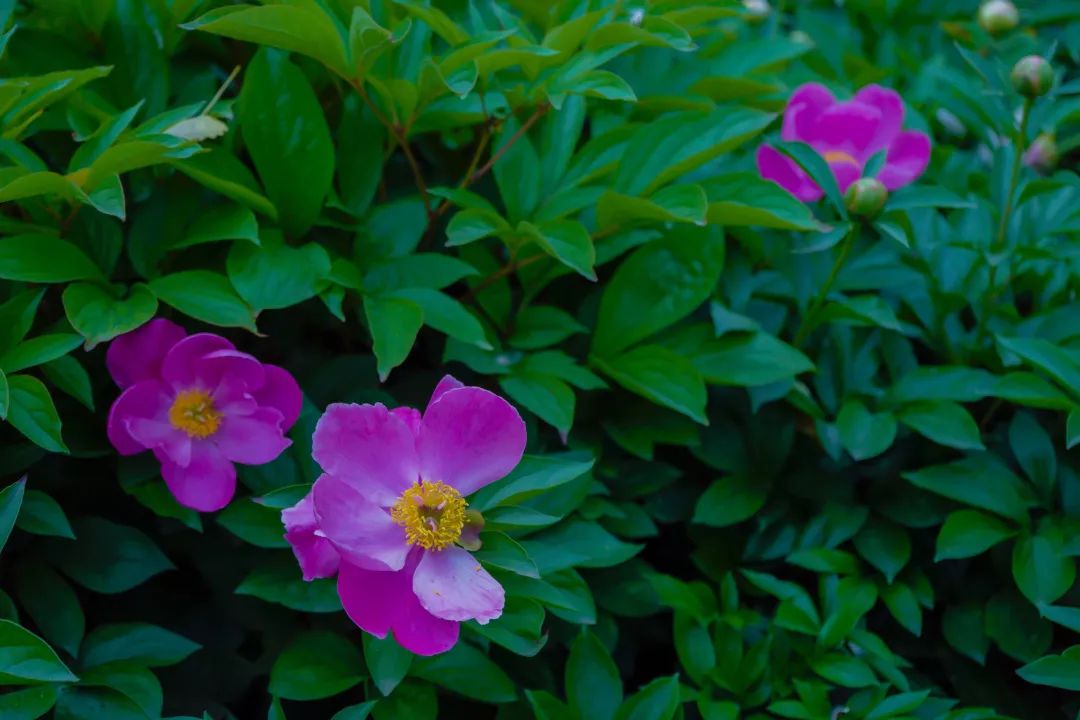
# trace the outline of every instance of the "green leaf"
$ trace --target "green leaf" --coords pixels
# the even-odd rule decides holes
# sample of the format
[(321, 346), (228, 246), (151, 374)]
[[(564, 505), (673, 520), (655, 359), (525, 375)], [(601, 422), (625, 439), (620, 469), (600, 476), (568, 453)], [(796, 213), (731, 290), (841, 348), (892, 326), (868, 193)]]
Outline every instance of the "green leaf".
[(1044, 372), (1066, 389), (1076, 391), (1080, 386), (1080, 367), (1067, 352), (1049, 341), (1037, 338), (1008, 338), (997, 336), (997, 342), (1005, 350), (1018, 356), (1026, 363)]
[(335, 633), (323, 631), (309, 631), (300, 635), (279, 655), (272, 668), (269, 688), (271, 693), (279, 697), (292, 700), (316, 700), (336, 695), (358, 684), (362, 679), (363, 660), (360, 652), (354, 645)]
[(1016, 673), (1029, 683), (1059, 688), (1076, 692), (1080, 691), (1080, 646), (1073, 646), (1060, 655), (1056, 656), (1052, 655), (1040, 658), (1018, 669)]
[(620, 674), (608, 651), (596, 636), (584, 627), (572, 644), (565, 668), (566, 695), (570, 705), (580, 717), (601, 720), (609, 720), (614, 717), (623, 699), (622, 683)]
[(385, 382), (391, 371), (406, 359), (424, 322), (424, 311), (418, 304), (404, 298), (365, 296), (363, 300), (364, 311), (372, 337), (380, 381)]
[(448, 247), (455, 247), (507, 231), (511, 229), (509, 223), (494, 211), (481, 208), (467, 208), (459, 211), (451, 219), (446, 228)]
[(856, 461), (875, 457), (886, 451), (892, 445), (897, 429), (896, 417), (890, 412), (873, 413), (859, 400), (848, 400), (841, 408), (836, 422), (842, 444)]
[(549, 573), (573, 567), (611, 567), (624, 562), (638, 553), (644, 546), (624, 542), (616, 538), (595, 522), (578, 519), (572, 519), (523, 539), (521, 543), (535, 563), (542, 577), (546, 577)]
[(676, 411), (703, 425), (708, 423), (706, 415), (707, 392), (704, 380), (692, 363), (684, 357), (658, 345), (642, 345), (608, 360), (596, 360), (598, 368), (625, 388), (658, 404)]
[(950, 514), (942, 526), (937, 539), (935, 562), (943, 560), (966, 558), (981, 554), (995, 545), (1016, 534), (1016, 530), (994, 516), (975, 510), (959, 510)]
[(382, 176), (386, 130), (356, 94), (352, 93), (346, 96), (337, 135), (336, 169), (340, 199), (347, 210), (357, 216), (362, 215), (370, 205)]
[(0, 279), (46, 283), (56, 283), (99, 278), (101, 273), (97, 266), (75, 245), (69, 242), (49, 235), (39, 234), (23, 234), (4, 238), (0, 245)]
[(704, 181), (701, 185), (706, 194), (708, 202), (707, 219), (709, 223), (724, 226), (751, 226), (804, 231), (820, 230), (822, 226), (817, 221), (808, 207), (774, 182), (766, 180), (753, 173), (732, 173)]
[(196, 245), (226, 240), (245, 240), (255, 245), (260, 245), (258, 221), (251, 209), (230, 203), (219, 203), (201, 211), (179, 239), (169, 247), (173, 250), (190, 247)]
[(822, 189), (834, 208), (844, 220), (848, 218), (847, 210), (837, 184), (836, 177), (823, 156), (811, 146), (802, 142), (782, 142), (775, 146), (778, 151), (795, 161), (810, 177), (818, 187)]
[(1033, 661), (1048, 650), (1052, 641), (1053, 629), (1051, 624), (1039, 616), (1038, 610), (1020, 594), (1010, 590), (995, 595), (986, 605), (985, 618), (985, 632), (992, 639), (1004, 653), (1022, 662)]
[[(331, 135), (321, 106), (305, 75), (282, 52), (259, 50), (248, 65), (238, 107), (238, 116), (244, 141), (271, 201), (277, 209), (282, 227), (289, 237), (301, 237), (318, 219), (325, 199), (331, 187), (334, 169), (334, 150)], [(312, 2), (313, 12), (323, 13)], [(258, 10), (266, 10), (282, 6), (268, 6)]]
[(294, 558), (290, 554), (288, 557), (282, 556), (273, 562), (262, 562), (257, 568), (247, 575), (234, 592), (239, 595), (253, 596), (268, 602), (276, 603), (300, 612), (319, 613), (339, 612), (341, 608), (335, 581), (331, 579), (322, 579), (309, 582), (304, 581)]
[(5, 352), (14, 346), (23, 339), (32, 326), (38, 307), (45, 292), (44, 288), (25, 291), (17, 294), (0, 306), (0, 352)]
[(384, 696), (390, 695), (399, 684), (408, 674), (413, 661), (413, 654), (403, 648), (389, 634), (384, 640), (367, 633), (363, 633), (363, 652), (367, 667), (376, 686)]
[(373, 700), (344, 708), (336, 713), (330, 720), (367, 720), (370, 714), (377, 704), (377, 701)]
[[(346, 77), (350, 75), (343, 38), (332, 17), (317, 2), (310, 1), (260, 6), (240, 6), (217, 8), (182, 26), (186, 30), (198, 30), (223, 36), (304, 54), (317, 60), (336, 72)], [(251, 68), (248, 72), (250, 82)]]
[(102, 625), (94, 629), (87, 637), (82, 649), (81, 660), (84, 666), (91, 667), (117, 662), (133, 662), (148, 667), (164, 667), (180, 663), (199, 649), (200, 645), (164, 628), (145, 623), (124, 623)]
[(708, 208), (708, 199), (702, 186), (693, 184), (664, 187), (648, 198), (640, 198), (609, 191), (600, 197), (597, 206), (597, 227), (605, 229), (639, 222), (652, 223), (676, 222), (705, 225)]
[(946, 607), (942, 622), (942, 630), (947, 643), (962, 654), (980, 664), (984, 663), (991, 640), (986, 634), (983, 608), (979, 605), (970, 604), (968, 605), (951, 605)]
[(35, 337), (24, 341), (0, 356), (0, 368), (7, 374), (14, 373), (49, 362), (65, 355), (82, 343), (82, 338), (78, 335), (70, 333), (55, 333)]
[(36, 444), (48, 451), (64, 453), (69, 452), (61, 436), (61, 422), (47, 388), (38, 379), (25, 375), (15, 375), (7, 378), (10, 390), (10, 403), (7, 420), (20, 432)]
[[(75, 535), (63, 510), (55, 500), (43, 492), (35, 490), (27, 490), (24, 497), (21, 511), (16, 522), (16, 526), (25, 531), (36, 535), (61, 537), (74, 540)], [(0, 543), (1, 550), (4, 543)], [(0, 493), (0, 499), (4, 494)]]
[(909, 715), (915, 710), (921, 707), (930, 694), (930, 690), (922, 690), (902, 693), (885, 698), (876, 704), (874, 708), (865, 716), (865, 720), (882, 720), (895, 717)]
[(503, 124), (499, 137), (492, 147), (493, 157), (499, 157), (493, 168), (493, 173), (507, 214), (512, 223), (530, 217), (539, 200), (540, 189), (538, 180), (540, 176), (540, 162), (535, 148), (527, 134), (520, 134), (522, 126), (512, 114)]
[(41, 682), (74, 682), (78, 680), (44, 641), (16, 623), (5, 619), (0, 619), (0, 683), (7, 685), (17, 685)]
[(922, 610), (913, 590), (903, 583), (896, 582), (883, 588), (881, 592), (882, 599), (890, 613), (903, 627), (916, 636), (921, 636), (923, 621)]
[(1050, 604), (1057, 600), (1071, 588), (1076, 577), (1075, 559), (1064, 552), (1064, 540), (1059, 531), (1045, 524), (1038, 533), (1031, 535), (1025, 533), (1013, 547), (1012, 573), (1019, 589), (1035, 605)]
[(706, 301), (717, 284), (724, 262), (724, 234), (716, 228), (698, 228), (690, 226), (676, 226), (662, 238), (639, 249), (622, 262), (605, 289), (601, 301), (593, 345), (594, 352), (605, 357), (609, 357), (685, 317)]
[(580, 222), (568, 220), (552, 220), (537, 225), (527, 222), (518, 223), (517, 231), (535, 242), (548, 254), (589, 280), (596, 281), (594, 266), (596, 260), (596, 253), (592, 239), (586, 229)]
[(188, 158), (171, 162), (173, 166), (196, 181), (217, 192), (273, 219), (277, 219), (278, 213), (276, 208), (263, 194), (254, 177), (245, 165), (229, 152), (222, 150), (210, 150)]
[(24, 500), (26, 480), (23, 478), (0, 490), (0, 551), (1, 553), (16, 523)]
[(800, 351), (766, 332), (731, 334), (709, 340), (690, 356), (694, 365), (709, 383), (724, 385), (756, 387), (784, 381), (814, 369), (813, 363)]
[(614, 716), (615, 720), (670, 720), (674, 718), (680, 707), (680, 696), (678, 676), (674, 675), (669, 677), (661, 677), (654, 680), (629, 697)]
[(872, 670), (860, 659), (836, 653), (830, 653), (810, 660), (809, 664), (812, 670), (825, 679), (843, 687), (852, 688), (858, 688), (876, 684), (877, 680)]
[(405, 681), (398, 692), (389, 697), (379, 701), (373, 709), (375, 720), (437, 720), (438, 710), (438, 701), (435, 688), (429, 684), (412, 681)]
[(376, 266), (366, 273), (363, 279), (363, 286), (365, 290), (375, 293), (382, 293), (409, 288), (429, 288), (435, 290), (440, 290), (470, 276), (477, 275), (477, 271), (471, 264), (452, 256), (436, 253), (415, 253), (402, 257), (393, 258)]
[(979, 428), (967, 410), (957, 403), (947, 401), (918, 402), (899, 410), (898, 419), (925, 437), (939, 444), (962, 450), (984, 450)]
[(151, 539), (137, 529), (97, 517), (88, 516), (76, 519), (73, 525), (78, 539), (77, 543), (58, 545), (54, 560), (65, 574), (80, 585), (96, 592), (107, 594), (121, 593), (136, 587), (155, 575), (173, 568), (172, 564)]
[(877, 588), (869, 581), (859, 578), (843, 578), (836, 587), (836, 602), (821, 628), (817, 638), (821, 647), (833, 648), (844, 640), (866, 614), (875, 606), (878, 596)]
[(1021, 481), (1003, 464), (991, 455), (983, 454), (972, 456), (950, 463), (902, 473), (903, 477), (916, 486), (959, 502), (989, 511), (1008, 518), (1022, 522), (1027, 520), (1027, 510), (1031, 502), (1024, 492)]
[(413, 675), (418, 678), (427, 680), (451, 691), (472, 699), (487, 703), (510, 703), (517, 700), (516, 685), (504, 671), (483, 652), (467, 644), (459, 642), (450, 651), (432, 657), (418, 658), (414, 664)]
[(751, 518), (765, 503), (768, 488), (743, 473), (725, 477), (713, 482), (697, 501), (692, 522), (715, 527), (724, 527), (738, 523)]
[(523, 406), (554, 427), (564, 436), (570, 431), (574, 418), (575, 396), (571, 388), (563, 381), (555, 377), (530, 373), (517, 373), (499, 379), (499, 385), (513, 401)]
[(7, 720), (36, 720), (46, 714), (54, 705), (58, 699), (59, 688), (55, 685), (39, 685), (20, 690), (7, 692), (0, 696), (0, 715)]
[(555, 491), (560, 487), (572, 482), (591, 470), (595, 461), (588, 453), (575, 452), (543, 456), (525, 455), (519, 464), (507, 477), (480, 490), (469, 498), (470, 506), (485, 513), (497, 506), (515, 507), (536, 496)]
[(223, 327), (241, 327), (255, 332), (255, 316), (251, 307), (245, 303), (223, 275), (205, 270), (182, 271), (151, 280), (148, 287), (161, 301), (198, 320)]
[(247, 500), (235, 500), (216, 517), (217, 522), (241, 539), (255, 546), (266, 548), (284, 548), (289, 546), (285, 539), (280, 510)]
[(287, 308), (312, 298), (326, 287), (331, 270), (331, 260), (325, 249), (318, 244), (308, 243), (298, 247), (291, 247), (281, 242), (266, 242), (261, 247), (247, 243), (234, 243), (228, 255), (227, 266), (229, 279), (241, 297), (255, 310)]
[(530, 305), (522, 308), (515, 320), (513, 333), (508, 341), (510, 345), (524, 349), (538, 349), (559, 343), (574, 334), (585, 332), (586, 328), (576, 321), (570, 314), (558, 307), (542, 305)]
[(1054, 445), (1048, 433), (1029, 412), (1019, 412), (1014, 415), (1009, 427), (1009, 443), (1014, 455), (1025, 474), (1037, 490), (1041, 498), (1050, 498), (1057, 479), (1057, 460)]
[(80, 681), (80, 687), (96, 686), (111, 689), (131, 702), (149, 718), (161, 718), (163, 696), (161, 685), (156, 676), (148, 668), (131, 664), (116, 664), (97, 667), (84, 671)]
[(876, 518), (865, 524), (854, 538), (854, 545), (862, 557), (885, 575), (887, 581), (891, 584), (899, 573), (908, 563), (911, 553), (911, 543), (907, 532), (899, 526), (886, 520)]
[(85, 618), (77, 597), (68, 583), (47, 564), (40, 562), (25, 562), (17, 565), (15, 591), (20, 603), (48, 641), (60, 647), (73, 657), (78, 656), (85, 629)]
[(486, 337), (482, 326), (476, 318), (463, 304), (441, 291), (428, 288), (418, 287), (395, 291), (391, 297), (405, 300), (416, 304), (422, 309), (424, 323), (437, 330), (460, 341), (488, 350), (493, 349)]

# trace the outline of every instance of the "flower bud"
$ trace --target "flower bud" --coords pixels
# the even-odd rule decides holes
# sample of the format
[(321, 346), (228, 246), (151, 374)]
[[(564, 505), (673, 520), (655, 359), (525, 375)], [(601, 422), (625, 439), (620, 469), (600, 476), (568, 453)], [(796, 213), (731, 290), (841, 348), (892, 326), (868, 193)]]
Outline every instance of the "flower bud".
[(848, 189), (845, 195), (845, 205), (852, 214), (858, 217), (871, 218), (877, 215), (884, 206), (888, 198), (888, 192), (883, 183), (875, 178), (861, 178), (853, 183)]
[(1053, 69), (1047, 60), (1037, 55), (1029, 55), (1018, 61), (1011, 72), (1010, 79), (1015, 90), (1026, 98), (1035, 98), (1045, 95), (1052, 87), (1054, 80)]
[(1019, 22), (1019, 14), (1015, 5), (1008, 0), (989, 0), (980, 7), (978, 14), (978, 23), (985, 31), (992, 35), (999, 35), (1009, 31), (1016, 27)]
[(1057, 164), (1059, 157), (1054, 133), (1046, 132), (1039, 135), (1024, 154), (1023, 161), (1026, 165), (1033, 168), (1041, 173), (1046, 173), (1052, 170)]
[(769, 16), (771, 9), (768, 0), (743, 0), (743, 5), (746, 12), (745, 16), (748, 22), (755, 24), (762, 22)]

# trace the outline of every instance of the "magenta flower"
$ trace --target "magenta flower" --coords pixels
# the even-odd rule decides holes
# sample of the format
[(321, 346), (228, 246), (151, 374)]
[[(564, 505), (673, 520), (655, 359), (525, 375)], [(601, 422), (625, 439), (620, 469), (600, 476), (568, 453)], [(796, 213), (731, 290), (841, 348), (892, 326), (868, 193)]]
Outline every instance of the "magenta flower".
[[(799, 141), (809, 144), (826, 160), (836, 179), (841, 193), (862, 176), (867, 160), (883, 150), (887, 151), (885, 162), (876, 177), (891, 191), (909, 184), (922, 174), (928, 165), (931, 147), (929, 137), (922, 132), (902, 130), (904, 111), (903, 101), (895, 91), (875, 85), (864, 87), (850, 101), (838, 102), (823, 85), (808, 83), (799, 87), (791, 97), (785, 110), (781, 135), (785, 142)], [(757, 165), (762, 176), (777, 183), (804, 202), (817, 201), (824, 192), (797, 163), (772, 147), (763, 144), (757, 151)]]
[(293, 377), (281, 367), (263, 364), (250, 355), (238, 351), (228, 340), (208, 332), (185, 337), (182, 327), (163, 319), (157, 319), (112, 341), (106, 357), (110, 374), (123, 391), (110, 408), (107, 431), (110, 441), (123, 456), (151, 449), (161, 464), (163, 479), (180, 504), (201, 511), (215, 511), (229, 504), (237, 485), (234, 463), (257, 465), (273, 461), (292, 442), (283, 436), (299, 417), (302, 395)]
[(501, 397), (446, 376), (437, 386), (424, 413), (405, 407), (389, 410), (381, 404), (332, 404), (319, 421), (313, 437), (313, 455), (324, 471), (305, 500), (282, 513), (288, 539), (307, 579), (338, 574), (338, 590), (346, 613), (363, 630), (383, 639), (391, 629), (398, 643), (418, 655), (433, 655), (450, 649), (457, 641), (460, 623), (471, 619), (483, 624), (502, 615), (504, 589), (459, 543), (466, 528), (466, 496), (509, 473), (520, 461), (526, 442), (526, 429), (518, 412)]

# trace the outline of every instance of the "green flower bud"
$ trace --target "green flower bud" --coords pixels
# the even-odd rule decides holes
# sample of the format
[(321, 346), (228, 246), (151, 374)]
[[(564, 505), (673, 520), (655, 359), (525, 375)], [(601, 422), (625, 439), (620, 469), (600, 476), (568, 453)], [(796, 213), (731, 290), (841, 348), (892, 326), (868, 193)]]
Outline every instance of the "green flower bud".
[(871, 218), (877, 215), (884, 206), (888, 198), (888, 191), (881, 181), (874, 178), (861, 178), (853, 183), (848, 189), (845, 195), (845, 204), (850, 213), (858, 217)]
[(985, 31), (992, 35), (1000, 35), (1013, 29), (1019, 24), (1019, 14), (1015, 5), (1008, 0), (990, 0), (982, 5), (978, 12), (978, 23)]
[(1029, 55), (1018, 61), (1011, 72), (1010, 79), (1015, 90), (1026, 98), (1035, 98), (1045, 95), (1052, 87), (1054, 80), (1053, 70), (1049, 62), (1041, 56), (1035, 55)]

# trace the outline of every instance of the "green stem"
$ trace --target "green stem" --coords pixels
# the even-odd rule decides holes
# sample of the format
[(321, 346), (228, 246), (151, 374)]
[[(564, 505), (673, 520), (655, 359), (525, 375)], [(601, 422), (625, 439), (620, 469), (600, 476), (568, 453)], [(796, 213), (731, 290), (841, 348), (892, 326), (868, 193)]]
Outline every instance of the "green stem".
[(854, 223), (842, 242), (841, 250), (833, 265), (825, 282), (812, 302), (801, 323), (792, 344), (797, 348), (801, 347), (803, 343), (816, 324), (817, 317), (827, 298), (829, 292), (847, 259), (858, 233), (858, 225)]

